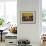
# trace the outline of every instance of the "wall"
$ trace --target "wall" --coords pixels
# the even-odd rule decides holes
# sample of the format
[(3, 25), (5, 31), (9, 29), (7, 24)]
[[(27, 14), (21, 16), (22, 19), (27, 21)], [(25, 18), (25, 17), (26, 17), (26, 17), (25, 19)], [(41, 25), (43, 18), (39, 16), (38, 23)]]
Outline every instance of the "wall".
[[(17, 5), (17, 11), (18, 9), (17, 15), (18, 17), (17, 18), (18, 30), (18, 39), (29, 39), (32, 45), (35, 46), (40, 46), (40, 36), (41, 32), (40, 28), (41, 24), (41, 12), (40, 14), (41, 10), (41, 2), (43, 1), (39, 0), (18, 0)], [(21, 24), (20, 21), (20, 11), (36, 11), (36, 24)]]

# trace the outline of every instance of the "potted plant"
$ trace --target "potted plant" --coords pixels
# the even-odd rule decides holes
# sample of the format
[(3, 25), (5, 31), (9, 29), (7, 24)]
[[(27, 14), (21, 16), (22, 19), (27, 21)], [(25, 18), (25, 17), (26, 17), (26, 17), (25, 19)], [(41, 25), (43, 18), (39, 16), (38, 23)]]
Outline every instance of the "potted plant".
[(4, 20), (3, 18), (0, 18), (0, 27), (2, 27), (3, 26), (5, 21)]

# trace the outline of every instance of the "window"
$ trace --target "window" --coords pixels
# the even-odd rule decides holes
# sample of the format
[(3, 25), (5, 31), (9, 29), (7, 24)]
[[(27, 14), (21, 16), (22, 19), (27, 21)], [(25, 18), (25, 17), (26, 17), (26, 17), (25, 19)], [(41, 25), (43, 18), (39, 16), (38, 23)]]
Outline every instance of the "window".
[(4, 16), (4, 2), (0, 2), (0, 17)]
[(17, 2), (15, 1), (10, 1), (12, 2), (6, 1), (6, 5), (5, 3), (6, 9), (6, 17), (8, 22), (9, 20), (9, 22), (17, 24)]
[(46, 19), (46, 0), (42, 0), (42, 16), (44, 22)]
[(16, 24), (17, 27), (17, 0), (11, 1), (12, 0), (8, 1), (6, 0), (4, 1), (0, 1), (0, 17), (4, 18), (6, 22), (7, 24), (7, 22), (11, 22), (12, 24)]
[(42, 32), (45, 33), (46, 31), (46, 0), (42, 0)]

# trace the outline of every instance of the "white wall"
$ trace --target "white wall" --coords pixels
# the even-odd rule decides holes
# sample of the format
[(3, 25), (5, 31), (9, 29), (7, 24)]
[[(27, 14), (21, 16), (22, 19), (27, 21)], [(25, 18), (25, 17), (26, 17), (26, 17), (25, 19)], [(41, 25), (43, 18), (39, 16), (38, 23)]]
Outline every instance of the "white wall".
[[(18, 10), (17, 14), (18, 18), (17, 16), (18, 23), (17, 21), (18, 29), (18, 39), (29, 39), (33, 46), (39, 46), (40, 44), (40, 36), (41, 32), (40, 28), (41, 22), (41, 12), (40, 14), (41, 10), (41, 2), (43, 1), (37, 0), (18, 0), (17, 4), (18, 6), (17, 5), (18, 9), (16, 10)], [(21, 24), (20, 21), (20, 11), (36, 11), (36, 24)]]

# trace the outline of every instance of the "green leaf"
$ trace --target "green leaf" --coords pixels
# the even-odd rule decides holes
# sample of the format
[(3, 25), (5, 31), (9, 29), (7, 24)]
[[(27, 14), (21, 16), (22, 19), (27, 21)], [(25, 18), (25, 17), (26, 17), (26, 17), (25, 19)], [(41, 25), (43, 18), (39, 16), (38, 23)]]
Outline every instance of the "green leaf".
[(4, 19), (0, 18), (0, 26), (3, 26), (4, 22), (5, 22)]

